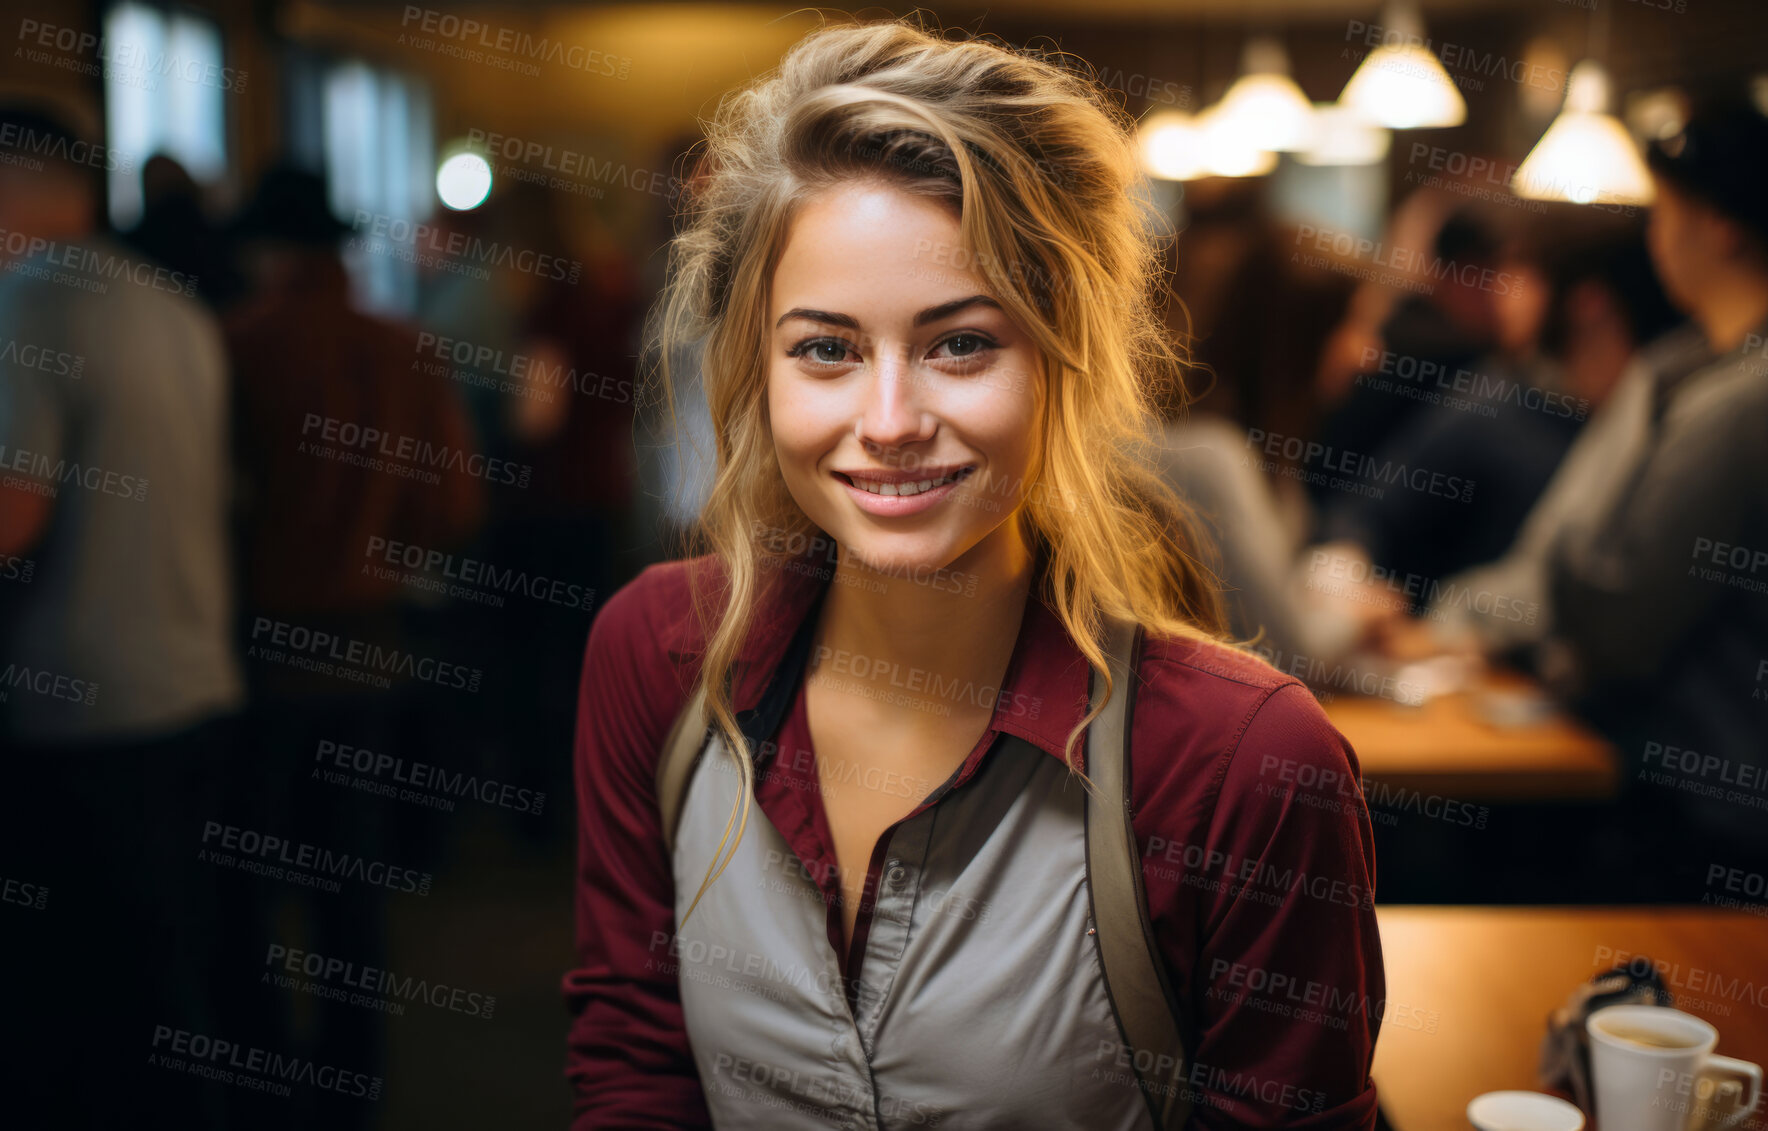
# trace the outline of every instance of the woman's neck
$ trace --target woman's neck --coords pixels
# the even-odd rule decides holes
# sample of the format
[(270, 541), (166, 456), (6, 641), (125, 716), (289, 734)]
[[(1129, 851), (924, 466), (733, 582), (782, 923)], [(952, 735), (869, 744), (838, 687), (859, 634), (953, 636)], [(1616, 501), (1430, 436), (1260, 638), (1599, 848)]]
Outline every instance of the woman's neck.
[(999, 687), (1011, 657), (1034, 581), (1037, 560), (1012, 520), (943, 570), (869, 568), (844, 548), (818, 623), (813, 662), (820, 675), (942, 701), (942, 688)]

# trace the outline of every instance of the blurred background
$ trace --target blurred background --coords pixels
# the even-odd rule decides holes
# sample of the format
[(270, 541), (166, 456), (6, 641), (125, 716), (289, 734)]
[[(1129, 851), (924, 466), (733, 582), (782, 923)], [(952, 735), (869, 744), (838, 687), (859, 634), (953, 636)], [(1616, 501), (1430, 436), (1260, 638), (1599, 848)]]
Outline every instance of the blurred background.
[[(375, 1095), (307, 1088), (288, 1098), (163, 1071), (198, 1126), (559, 1127), (568, 1121), (559, 976), (572, 963), (572, 732), (579, 661), (595, 610), (690, 527), (709, 469), (680, 451), (640, 389), (643, 316), (660, 286), (675, 213), (692, 194), (697, 121), (826, 16), (810, 9), (734, 3), (0, 2), (0, 503), (0, 696), (10, 787), (0, 939), (60, 965), (6, 966), (44, 1040), (103, 1005), (74, 970), (167, 986), (166, 1026), (360, 1067)], [(1768, 539), (1763, 523), (1768, 234), (1761, 198), (1768, 14), (1751, 0), (1117, 0), (1014, 0), (930, 9), (938, 25), (1068, 54), (1137, 119), (1152, 226), (1170, 235), (1171, 333), (1195, 358), (1189, 412), (1169, 404), (1164, 470), (1206, 516), (1238, 633), (1278, 667), (1308, 681), (1359, 752), (1376, 831), (1382, 904), (1716, 905), (1767, 915)], [(286, 878), (306, 847), (355, 859), (317, 883)], [(120, 900), (161, 926), (147, 938), (114, 938)], [(116, 1097), (79, 1075), (60, 1082), (99, 1111)], [(684, 427), (704, 438), (704, 409), (689, 397)], [(107, 771), (126, 752), (154, 770)]]

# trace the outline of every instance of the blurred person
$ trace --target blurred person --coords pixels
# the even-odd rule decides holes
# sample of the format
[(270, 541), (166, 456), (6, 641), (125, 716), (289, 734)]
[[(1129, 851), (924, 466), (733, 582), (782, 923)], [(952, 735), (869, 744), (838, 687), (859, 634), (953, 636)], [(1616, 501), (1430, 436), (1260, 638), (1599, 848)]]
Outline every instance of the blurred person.
[(1441, 650), (1471, 652), (1532, 665), (1530, 649), (1545, 639), (1552, 621), (1547, 584), (1549, 550), (1586, 544), (1640, 457), (1646, 440), (1652, 390), (1660, 379), (1673, 379), (1712, 359), (1695, 325), (1674, 322), (1675, 314), (1654, 275), (1642, 237), (1629, 233), (1593, 242), (1580, 242), (1554, 255), (1552, 298), (1543, 329), (1542, 348), (1557, 375), (1556, 385), (1586, 416), (1586, 421), (1503, 555), (1440, 579), (1417, 622), (1385, 625), (1384, 648), (1398, 656), (1418, 656)]
[[(1312, 392), (1319, 411), (1330, 415), (1340, 409), (1370, 362), (1369, 348), (1385, 346), (1383, 331), (1405, 300), (1418, 293), (1395, 286), (1394, 274), (1363, 278), (1342, 321), (1328, 339), (1315, 374), (1317, 380)], [(1452, 216), (1468, 207), (1463, 199), (1433, 188), (1419, 188), (1400, 199), (1385, 220), (1381, 239), (1385, 245), (1405, 251), (1432, 245)], [(1355, 276), (1367, 276), (1354, 256), (1348, 257), (1332, 253), (1337, 268)], [(1416, 277), (1423, 273), (1414, 267), (1400, 275)], [(1505, 320), (1502, 310), (1495, 310), (1500, 326)], [(1306, 231), (1298, 231), (1296, 242), (1301, 243)]]
[[(1149, 301), (1156, 261), (1134, 193), (1140, 174), (1127, 118), (1107, 92), (1037, 53), (932, 35), (904, 22), (826, 26), (797, 43), (778, 69), (723, 102), (711, 129), (712, 175), (678, 241), (661, 325), (665, 343), (705, 338), (700, 368), (718, 444), (717, 478), (700, 527), (711, 554), (650, 567), (603, 606), (584, 654), (578, 724), (577, 961), (564, 978), (576, 1127), (816, 1126), (884, 1118), (963, 1126), (1167, 1126), (1127, 1058), (1091, 926), (1083, 792), (1074, 784), (1090, 680), (1104, 697), (1103, 627), (1127, 625), (1142, 641), (1140, 660), (1111, 679), (1111, 694), (1137, 693), (1123, 753), (1136, 822), (1124, 845), (1144, 928), (1108, 915), (1098, 930), (1127, 943), (1162, 989), (1114, 1009), (1176, 1012), (1196, 1094), (1190, 1127), (1229, 1128), (1289, 1122), (1296, 1088), (1320, 1097), (1319, 1126), (1373, 1128), (1377, 1094), (1368, 1073), (1381, 1010), (1352, 1006), (1342, 1026), (1303, 1024), (1267, 1011), (1225, 972), (1258, 966), (1329, 986), (1359, 1004), (1384, 998), (1368, 813), (1359, 795), (1310, 805), (1293, 779), (1355, 781), (1356, 757), (1303, 685), (1223, 642), (1223, 619), (1178, 500), (1147, 464), (1155, 388), (1177, 361)], [(1359, 893), (1341, 903), (1284, 892), (1250, 900), (1231, 882), (1192, 883), (1129, 845), (1151, 837), (1329, 877)], [(713, 725), (678, 822), (665, 827), (657, 775), (670, 728), (699, 689)], [(710, 979), (699, 961), (712, 945), (737, 958)], [(1221, 1079), (1266, 1081), (1258, 1096)], [(1279, 783), (1272, 758), (1299, 771)]]
[(174, 268), (194, 280), (199, 296), (214, 310), (224, 310), (241, 296), (244, 288), (225, 232), (210, 220), (204, 208), (202, 190), (181, 164), (166, 154), (153, 154), (142, 167), (143, 212), (136, 226), (121, 237), (154, 260)]
[[(521, 210), (528, 221), (527, 239), (539, 250), (582, 265), (581, 278), (541, 280), (521, 320), (521, 336), (530, 359), (523, 396), (510, 398), (509, 458), (534, 469), (531, 486), (506, 500), (493, 536), (496, 559), (582, 591), (582, 599), (566, 606), (549, 601), (514, 601), (499, 611), (513, 649), (512, 662), (528, 670), (511, 688), (508, 715), (498, 722), (506, 737), (512, 770), (554, 798), (570, 795), (570, 762), (557, 756), (572, 741), (575, 680), (592, 612), (610, 596), (617, 581), (635, 573), (633, 518), (638, 475), (635, 442), (636, 360), (642, 315), (635, 266), (613, 240), (593, 237), (570, 244), (554, 213), (555, 202), (530, 185), (537, 198)], [(570, 840), (569, 808), (555, 804), (541, 821), (521, 819), (516, 827), (563, 847)]]
[(155, 1062), (172, 1030), (215, 1032), (207, 968), (215, 909), (210, 892), (214, 865), (198, 862), (206, 823), (212, 821), (245, 686), (229, 638), (234, 600), (226, 556), (228, 371), (220, 331), (182, 277), (95, 231), (102, 195), (93, 170), (64, 159), (79, 139), (57, 117), (24, 107), (0, 108), (0, 129), (29, 138), (38, 165), (0, 164), (0, 328), (0, 561), (32, 563), (30, 583), (0, 589), (0, 711), (4, 711), (4, 784), (0, 786), (0, 864), (8, 877), (28, 877), (49, 894), (42, 914), (7, 918), (7, 1084), (0, 1091), (0, 1121), (12, 1126), (123, 1126), (177, 1117), (179, 1127), (219, 1126), (212, 1087)]
[[(475, 451), (478, 443), (454, 385), (420, 361), (417, 330), (355, 310), (337, 243), (348, 227), (330, 213), (322, 178), (287, 165), (269, 170), (234, 229), (253, 283), (253, 295), (231, 312), (224, 324), (237, 387), (234, 437), (245, 499), (241, 524), (245, 605), (251, 613), (339, 618), (341, 628), (394, 643), (402, 577), (363, 568), (367, 543), (376, 536), (429, 548), (458, 546), (480, 526), (485, 510), (484, 480), (444, 454)], [(428, 442), (441, 470), (428, 477), (375, 469), (365, 460), (327, 457), (327, 444), (352, 447), (334, 436), (347, 424), (391, 438)], [(256, 674), (265, 690), (353, 692), (332, 682), (266, 667)]]
[(1393, 298), (1380, 283), (1366, 281), (1359, 284), (1351, 296), (1341, 320), (1328, 334), (1314, 363), (1315, 383), (1311, 390), (1313, 400), (1321, 407), (1328, 408), (1341, 402), (1373, 359), (1378, 359), (1385, 345), (1381, 329), (1393, 304)]
[[(1383, 350), (1366, 378), (1370, 387), (1421, 403), (1374, 456), (1378, 469), (1404, 469), (1409, 478), (1388, 480), (1379, 492), (1339, 495), (1322, 520), (1326, 538), (1360, 547), (1368, 562), (1380, 567), (1409, 613), (1470, 596), (1444, 584), (1457, 573), (1503, 556), (1547, 488), (1594, 407), (1602, 402), (1640, 346), (1665, 331), (1676, 316), (1653, 278), (1642, 240), (1636, 232), (1579, 241), (1541, 253), (1515, 253), (1500, 261), (1497, 348), (1461, 369), (1437, 370), (1406, 366), (1404, 357)], [(1525, 618), (1526, 607), (1508, 601), (1484, 603), (1493, 616)]]
[[(421, 264), (416, 322), (438, 337), (434, 346), (420, 354), (423, 362), (446, 360), (477, 437), (488, 453), (507, 456), (515, 417), (524, 410), (524, 399), (507, 388), (516, 378), (508, 359), (529, 354), (523, 335), (525, 312), (537, 299), (541, 284), (535, 273), (516, 270), (512, 261), (481, 263), (462, 257), (436, 255)], [(536, 247), (516, 234), (516, 217), (523, 208), (535, 208), (535, 201), (513, 202), (511, 193), (532, 187), (513, 179), (503, 184), (476, 208), (460, 211), (442, 206), (429, 222), (436, 232), (431, 246), (508, 246), (556, 255), (556, 249)], [(455, 362), (455, 355), (493, 359), (483, 364)], [(481, 268), (488, 277), (463, 267)]]
[[(1558, 545), (1548, 567), (1552, 629), (1544, 662), (1557, 687), (1618, 741), (1628, 772), (1621, 775), (1639, 817), (1627, 844), (1638, 852), (1642, 872), (1699, 891), (1703, 867), (1718, 858), (1746, 867), (1768, 861), (1768, 827), (1748, 794), (1722, 784), (1762, 780), (1768, 769), (1764, 666), (1768, 651), (1768, 193), (1768, 118), (1745, 98), (1704, 99), (1679, 133), (1651, 144), (1646, 155), (1656, 194), (1647, 231), (1651, 255), (1667, 294), (1700, 327), (1712, 356), (1707, 364), (1659, 374), (1650, 395), (1642, 453), (1628, 469), (1611, 469), (1621, 484), (1585, 546)], [(1697, 751), (1696, 766), (1726, 768), (1720, 783), (1679, 756)]]
[(1174, 297), (1167, 319), (1176, 339), (1186, 346), (1195, 365), (1206, 372), (1225, 374), (1235, 385), (1239, 412), (1250, 424), (1266, 425), (1265, 414), (1278, 399), (1268, 397), (1262, 360), (1273, 344), (1268, 331), (1275, 314), (1267, 297), (1284, 275), (1286, 265), (1279, 233), (1265, 202), (1263, 185), (1235, 178), (1207, 178), (1186, 184), (1183, 197), (1184, 226), (1168, 244), (1165, 266), (1171, 274), (1171, 293)]
[[(417, 646), (405, 620), (403, 594), (420, 574), (408, 562), (455, 549), (478, 528), (485, 506), (483, 481), (467, 466), (477, 444), (458, 393), (450, 381), (419, 362), (417, 330), (356, 311), (337, 243), (347, 227), (331, 213), (320, 176), (282, 164), (267, 171), (234, 229), (254, 289), (225, 320), (226, 341), (235, 376), (234, 444), (243, 496), (239, 525), (243, 611), (239, 627), (252, 691), (249, 756), (241, 758), (229, 800), (229, 823), (382, 863), (393, 851), (388, 798), (326, 780), (323, 772), (350, 768), (322, 755), (342, 748), (396, 758), (402, 751), (402, 713), (425, 689), (401, 663)], [(234, 1030), (278, 1048), (377, 1076), (383, 1066), (382, 1015), (318, 999), (311, 1027), (296, 1027), (290, 991), (262, 982), (269, 945), (305, 950), (384, 969), (387, 886), (347, 879), (336, 892), (318, 892), (246, 874), (222, 878), (232, 914), (217, 977), (234, 989), (227, 1002)], [(371, 1117), (362, 1099), (333, 1093), (299, 1095), (296, 1104), (234, 1088), (228, 1094), (236, 1125), (361, 1126)], [(339, 642), (302, 651), (299, 640)]]
[[(553, 280), (540, 278), (540, 270), (567, 270), (568, 251), (548, 235), (551, 202), (545, 189), (508, 177), (477, 207), (458, 211), (444, 207), (429, 221), (436, 230), (433, 247), (515, 248), (516, 256), (435, 255), (421, 266), (417, 319), (423, 329), (416, 364), (444, 374), (466, 406), (478, 444), (486, 455), (519, 467), (527, 462), (529, 437), (538, 429), (551, 435), (568, 404), (564, 359), (550, 340), (528, 333), (528, 323)], [(577, 647), (588, 618), (560, 605), (537, 603), (520, 589), (480, 601), (420, 591), (421, 619), (436, 640), (473, 657), (485, 670), (525, 673), (519, 678), (492, 679), (472, 701), (443, 701), (422, 715), (416, 741), (458, 744), (469, 734), (475, 770), (497, 780), (517, 782), (556, 798), (566, 794), (568, 766), (541, 753), (549, 747), (539, 737), (551, 715), (553, 748), (568, 742), (568, 713), (532, 686), (546, 669), (536, 652), (552, 632), (573, 633)], [(488, 497), (484, 520), (457, 555), (530, 580), (531, 589), (545, 596), (554, 580), (591, 589), (578, 577), (564, 577), (551, 565), (551, 543), (543, 542), (537, 558), (510, 536), (528, 495), (548, 489), (544, 477), (520, 489)], [(510, 828), (533, 836), (558, 831), (564, 820), (556, 804), (535, 814), (502, 809)], [(407, 815), (419, 826), (402, 830), (401, 842), (434, 841), (434, 822), (417, 813)], [(425, 576), (445, 586), (449, 579), (438, 569)], [(547, 781), (541, 769), (551, 769), (558, 780)], [(521, 271), (518, 261), (536, 265)]]
[[(576, 523), (585, 555), (581, 563), (606, 577), (615, 547), (628, 539), (636, 476), (633, 436), (635, 413), (634, 381), (642, 319), (637, 268), (612, 240), (598, 240), (588, 250), (581, 281), (543, 281), (523, 321), (523, 334), (534, 345), (540, 361), (531, 369), (532, 394), (521, 401), (512, 432), (516, 453), (536, 468), (537, 487), (517, 505), (539, 517)], [(536, 227), (536, 240), (562, 255), (569, 253), (559, 224), (549, 223)]]
[[(1267, 406), (1285, 399), (1271, 390), (1275, 373), (1307, 373), (1306, 364), (1331, 364), (1322, 351), (1344, 319), (1357, 288), (1341, 275), (1279, 270), (1259, 287), (1263, 298), (1248, 305), (1285, 324), (1281, 335), (1262, 325), (1237, 352), (1241, 372), (1233, 375), (1210, 366), (1198, 375), (1204, 391), (1183, 411), (1168, 410), (1159, 462), (1161, 473), (1203, 520), (1220, 555), (1219, 571), (1231, 630), (1280, 668), (1297, 674), (1336, 662), (1368, 637), (1377, 623), (1396, 613), (1395, 603), (1382, 593), (1357, 584), (1310, 576), (1302, 543), (1310, 527), (1304, 492), (1278, 493), (1296, 480), (1263, 471), (1264, 456), (1254, 438), (1271, 430), (1248, 431), (1256, 406)], [(1349, 547), (1313, 547), (1316, 551), (1344, 553)], [(1297, 505), (1304, 510), (1299, 523), (1294, 518)]]
[[(1425, 371), (1453, 373), (1469, 366), (1496, 347), (1501, 320), (1495, 287), (1482, 284), (1496, 273), (1502, 245), (1486, 223), (1468, 208), (1446, 214), (1431, 238), (1431, 269), (1423, 293), (1409, 290), (1392, 303), (1378, 332), (1383, 352), (1372, 359), (1365, 353), (1360, 376), (1388, 356)], [(1343, 387), (1343, 399), (1325, 404), (1324, 417), (1315, 438), (1339, 459), (1373, 458), (1420, 411), (1421, 401), (1384, 390), (1377, 382), (1354, 380)], [(1320, 537), (1332, 538), (1331, 514), (1345, 502), (1326, 482), (1331, 476), (1314, 476), (1307, 484), (1322, 522)], [(1408, 218), (1422, 209), (1401, 209)]]

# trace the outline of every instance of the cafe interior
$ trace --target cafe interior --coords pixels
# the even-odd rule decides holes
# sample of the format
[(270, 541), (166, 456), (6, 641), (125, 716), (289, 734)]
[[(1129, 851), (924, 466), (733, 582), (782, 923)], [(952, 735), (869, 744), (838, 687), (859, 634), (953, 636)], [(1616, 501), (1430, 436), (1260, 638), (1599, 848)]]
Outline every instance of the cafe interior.
[[(1725, 1056), (1768, 1064), (1768, 543), (1762, 383), (1768, 380), (1768, 9), (1750, 0), (1000, 0), (919, 8), (928, 26), (1053, 53), (1094, 77), (1134, 123), (1148, 219), (1167, 253), (1164, 315), (1189, 388), (1163, 407), (1161, 471), (1199, 515), (1236, 640), (1310, 689), (1353, 749), (1374, 838), (1387, 1011), (1373, 1058), (1382, 1125), (1401, 1130), (1582, 1125), (1478, 1114), (1475, 1097), (1521, 1091), (1589, 1103), (1564, 1054), (1596, 979), (1618, 1000), (1673, 1006), (1716, 1029)], [(651, 564), (683, 555), (711, 481), (705, 400), (670, 418), (642, 390), (651, 354), (644, 320), (665, 281), (666, 247), (694, 193), (700, 122), (822, 22), (910, 15), (910, 6), (351, 0), (0, 0), (8, 33), (0, 101), (53, 115), (101, 154), (103, 230), (175, 279), (222, 324), (278, 272), (277, 240), (331, 241), (353, 330), (298, 357), (271, 331), (228, 347), (234, 430), (215, 462), (257, 520), (228, 519), (239, 663), (266, 719), (298, 717), (309, 675), (265, 659), (258, 628), (295, 606), (473, 668), (473, 693), (422, 681), (358, 688), (314, 771), (363, 773), (380, 755), (399, 759), (404, 786), (434, 766), (500, 783), (491, 800), (349, 793), (367, 842), (421, 870), (434, 893), (364, 904), (337, 945), (495, 1000), (495, 1012), (350, 1009), (271, 985), (248, 940), (228, 996), (259, 995), (308, 1041), (373, 1059), (385, 1091), (356, 1118), (372, 1128), (542, 1128), (569, 1123), (559, 975), (571, 963), (576, 836), (571, 757), (581, 655), (599, 604)], [(279, 410), (273, 386), (346, 357), (387, 359), (363, 379), (437, 378), (422, 413), (534, 477), (443, 502), (404, 546), (379, 536), (391, 487), (318, 491), (308, 465), (260, 448), (252, 414)], [(569, 583), (519, 592), (462, 576), (461, 562), (493, 562)], [(275, 909), (291, 938), (327, 937), (298, 891)], [(520, 369), (537, 358), (588, 395), (535, 396)], [(1718, 1088), (1742, 1112), (1760, 1091), (1760, 1068)], [(1699, 1126), (1760, 1126), (1765, 1116), (1713, 1110)], [(417, 335), (417, 353), (381, 351), (387, 326)], [(0, 298), (0, 336), (20, 337), (19, 310)], [(1678, 433), (1699, 410), (1732, 431)], [(0, 621), (32, 598), (14, 584)], [(127, 554), (81, 570), (130, 571)]]

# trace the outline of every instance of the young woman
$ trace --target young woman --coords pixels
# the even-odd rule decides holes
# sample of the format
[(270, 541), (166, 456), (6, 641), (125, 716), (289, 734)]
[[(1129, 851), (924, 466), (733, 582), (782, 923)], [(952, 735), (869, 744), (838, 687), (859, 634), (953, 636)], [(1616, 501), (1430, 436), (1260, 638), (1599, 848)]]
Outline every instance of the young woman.
[[(702, 380), (718, 443), (716, 479), (700, 522), (711, 553), (650, 568), (610, 599), (593, 626), (583, 675), (576, 752), (581, 833), (569, 1065), (579, 1127), (1153, 1128), (1154, 1114), (1131, 1069), (1152, 1051), (1125, 1047), (1095, 947), (1080, 776), (1092, 676), (1104, 677), (1106, 618), (1140, 623), (1127, 774), (1148, 919), (1183, 1037), (1193, 1127), (1373, 1127), (1376, 1095), (1368, 1074), (1384, 990), (1372, 895), (1372, 841), (1353, 754), (1302, 685), (1224, 643), (1210, 579), (1188, 553), (1189, 522), (1148, 462), (1153, 390), (1177, 370), (1150, 310), (1156, 254), (1135, 199), (1136, 162), (1121, 112), (1086, 78), (1036, 55), (890, 23), (823, 28), (793, 48), (778, 71), (724, 102), (711, 129), (703, 180), (673, 251), (661, 336), (700, 344)], [(673, 723), (699, 687), (713, 726), (668, 842), (656, 774)]]

